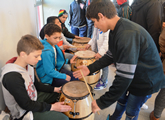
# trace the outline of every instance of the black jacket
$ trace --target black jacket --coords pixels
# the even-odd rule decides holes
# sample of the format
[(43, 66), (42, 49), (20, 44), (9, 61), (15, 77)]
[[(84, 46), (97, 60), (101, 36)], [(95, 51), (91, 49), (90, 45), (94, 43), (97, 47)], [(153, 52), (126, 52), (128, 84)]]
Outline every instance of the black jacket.
[(161, 32), (162, 24), (162, 14), (163, 16), (162, 10), (162, 6), (160, 1), (156, 0), (134, 0), (136, 1), (132, 4), (131, 9), (132, 7), (132, 15), (131, 20), (137, 23), (143, 27), (149, 32), (153, 39), (157, 47), (157, 48), (159, 52), (159, 46), (158, 42), (159, 40), (159, 36)]
[(101, 58), (97, 61), (90, 65), (88, 67), (90, 71), (90, 74), (111, 64), (114, 63), (116, 67), (116, 75), (112, 85), (106, 93), (98, 99), (96, 101), (98, 105), (101, 109), (103, 109), (109, 106), (119, 99), (121, 95), (127, 91), (128, 91), (132, 94), (138, 96), (142, 96), (149, 95), (155, 92), (159, 91), (160, 88), (164, 87), (165, 83), (165, 78), (164, 76), (162, 64), (155, 44), (152, 38), (147, 31), (137, 24), (129, 20), (124, 18), (120, 18), (120, 19), (117, 23), (114, 30), (110, 32), (109, 37), (109, 49), (107, 53)]

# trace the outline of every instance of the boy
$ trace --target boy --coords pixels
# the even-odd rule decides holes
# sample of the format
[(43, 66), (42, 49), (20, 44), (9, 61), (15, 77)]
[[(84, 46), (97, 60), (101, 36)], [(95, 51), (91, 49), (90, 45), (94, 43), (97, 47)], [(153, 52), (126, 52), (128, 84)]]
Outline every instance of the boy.
[[(100, 0), (98, 1), (93, 1), (87, 10), (87, 17), (94, 21), (94, 25), (102, 31), (105, 32), (110, 29), (111, 31), (109, 35), (109, 49), (105, 55), (101, 58), (88, 66), (79, 66), (78, 68), (82, 70), (82, 71), (85, 76), (92, 73), (113, 63), (116, 67), (116, 75), (112, 85), (106, 93), (98, 99), (92, 102), (92, 110), (94, 113), (111, 105), (118, 100), (114, 114), (112, 116), (108, 115), (107, 120), (117, 120), (121, 119), (123, 113), (126, 109), (126, 120), (137, 120), (140, 109), (143, 104), (148, 98), (152, 94), (156, 92), (165, 85), (165, 80), (161, 61), (155, 45), (152, 38), (146, 30), (137, 24), (132, 22), (127, 19), (118, 17), (115, 7), (110, 0)], [(80, 78), (82, 77), (80, 70), (75, 72), (74, 71), (74, 76)]]
[(55, 87), (59, 87), (66, 83), (67, 82), (71, 80), (77, 80), (77, 79), (73, 77), (73, 75), (71, 71), (66, 71), (68, 70), (63, 69), (63, 66), (69, 62), (71, 62), (67, 60), (69, 59), (65, 59), (64, 55), (60, 48), (56, 45), (58, 44), (61, 37), (61, 32), (62, 32), (61, 28), (57, 25), (53, 23), (48, 23), (50, 24), (47, 24), (44, 30), (45, 35), (45, 39), (41, 41), (44, 46), (44, 48), (41, 57), (42, 58), (38, 63), (36, 68), (37, 72), (38, 75), (42, 83), (50, 84), (51, 85)]
[(41, 58), (40, 56), (42, 52), (43, 46), (41, 42), (35, 37), (31, 35), (26, 35), (21, 38), (17, 45), (17, 49), (18, 57), (10, 60), (2, 69), (1, 79), (2, 81), (2, 88), (5, 101), (6, 104), (9, 109), (13, 119), (16, 120), (20, 120), (24, 119), (31, 120), (43, 120), (47, 119), (51, 120), (62, 119), (69, 120), (67, 116), (66, 117), (63, 113), (59, 113), (62, 112), (67, 111), (71, 109), (70, 106), (64, 105), (63, 104), (65, 103), (61, 102), (56, 102), (60, 88), (55, 88), (51, 86), (42, 84), (43, 83), (38, 82), (38, 81), (34, 75), (34, 70), (32, 66), (30, 65), (35, 65)]
[[(58, 44), (57, 44), (63, 52), (65, 56), (65, 58), (69, 59), (70, 60), (73, 56), (74, 55), (66, 52), (65, 51), (65, 50), (69, 50), (74, 51), (78, 49), (74, 48), (69, 48), (72, 46), (74, 46), (70, 44), (66, 39), (63, 33), (61, 33), (61, 38)], [(45, 36), (45, 35), (44, 31), (45, 27), (48, 23), (53, 23), (57, 25), (61, 28), (61, 24), (58, 18), (59, 17), (53, 16), (49, 17), (47, 19), (47, 24), (41, 29), (40, 34), (40, 38), (42, 35), (43, 40)], [(69, 71), (71, 71), (71, 68), (69, 64), (65, 64), (64, 66), (64, 70), (65, 69)]]
[[(89, 49), (91, 46), (92, 50), (92, 51), (96, 52), (95, 59), (97, 60), (101, 58), (108, 50), (108, 41), (109, 31), (105, 32), (105, 33), (101, 31), (97, 28), (94, 27), (93, 36), (91, 40), (90, 40), (86, 46), (86, 49)], [(108, 83), (108, 79), (107, 81), (108, 75), (108, 66), (102, 69), (102, 73), (101, 77), (98, 82), (95, 88), (93, 89), (97, 90), (100, 90), (105, 89)]]

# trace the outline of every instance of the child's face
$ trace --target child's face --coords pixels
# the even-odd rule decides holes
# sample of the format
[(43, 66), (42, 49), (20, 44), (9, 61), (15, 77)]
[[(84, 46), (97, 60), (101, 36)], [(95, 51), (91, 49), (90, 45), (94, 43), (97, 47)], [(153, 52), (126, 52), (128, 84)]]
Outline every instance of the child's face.
[(24, 58), (26, 62), (26, 64), (35, 65), (37, 64), (40, 59), (41, 61), (41, 58), (42, 50), (36, 50), (32, 52), (28, 55), (26, 53), (24, 57)]
[(55, 19), (55, 24), (59, 26), (61, 29), (61, 24), (59, 20), (60, 19)]
[(107, 32), (108, 31), (108, 27), (105, 19), (107, 19), (103, 16), (98, 18), (100, 19), (98, 20), (94, 18), (92, 18), (90, 19), (94, 22), (94, 26), (104, 32)]
[(46, 34), (45, 37), (47, 38), (47, 42), (49, 42), (53, 47), (55, 45), (60, 41), (61, 37), (61, 32), (57, 32), (53, 33), (53, 35), (49, 36)]
[(65, 22), (68, 16), (69, 15), (65, 14), (60, 17), (58, 18), (60, 19), (62, 23), (66, 23)]

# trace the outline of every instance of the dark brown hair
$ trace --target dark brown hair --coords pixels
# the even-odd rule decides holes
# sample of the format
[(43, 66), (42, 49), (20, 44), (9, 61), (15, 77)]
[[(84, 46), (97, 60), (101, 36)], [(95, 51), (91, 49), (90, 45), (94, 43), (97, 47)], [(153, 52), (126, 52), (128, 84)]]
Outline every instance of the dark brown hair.
[(101, 13), (109, 19), (113, 18), (116, 14), (117, 16), (117, 12), (115, 7), (113, 3), (109, 0), (94, 0), (94, 2), (93, 0), (89, 6), (88, 5), (87, 11), (87, 15), (86, 15), (88, 19), (94, 18), (95, 19), (99, 20), (98, 13)]
[(17, 45), (17, 54), (20, 55), (20, 52), (24, 51), (24, 52), (28, 55), (32, 52), (36, 50), (42, 50), (44, 47), (37, 37), (30, 35), (25, 35), (23, 36), (22, 36)]
[(61, 33), (62, 31), (62, 29), (57, 25), (53, 23), (50, 23), (46, 25), (44, 29), (45, 36), (47, 34), (49, 36), (53, 35), (53, 33), (57, 32)]

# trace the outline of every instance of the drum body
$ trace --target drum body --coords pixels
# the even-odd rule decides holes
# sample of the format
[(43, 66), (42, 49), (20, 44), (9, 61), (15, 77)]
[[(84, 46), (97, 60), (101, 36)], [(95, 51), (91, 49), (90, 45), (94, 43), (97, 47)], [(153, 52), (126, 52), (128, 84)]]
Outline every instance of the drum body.
[[(96, 60), (94, 57), (96, 53), (92, 51), (88, 50), (84, 51), (79, 51), (74, 54), (78, 57), (75, 59), (76, 63), (73, 63), (71, 66), (72, 71), (74, 71), (78, 70), (77, 67), (83, 65), (87, 66), (95, 62)], [(91, 75), (85, 76), (85, 78), (87, 82), (92, 88), (93, 90), (99, 80), (100, 76), (100, 71), (97, 71)], [(83, 79), (83, 78), (79, 80), (85, 81)]]
[(83, 81), (71, 81), (63, 85), (62, 89), (62, 93), (60, 97), (60, 101), (62, 102), (64, 101), (66, 105), (67, 105), (71, 106), (72, 110), (67, 112), (65, 112), (63, 113), (69, 117), (69, 118), (76, 119), (90, 120), (94, 120), (94, 115), (92, 114), (92, 110), (91, 106), (92, 100), (89, 94), (87, 87)]
[[(77, 38), (73, 39), (72, 44), (74, 46), (79, 46), (83, 48), (85, 48), (86, 44), (87, 45), (91, 38), (86, 37), (82, 37), (82, 39), (75, 39)], [(72, 51), (75, 53), (77, 51)], [(90, 49), (91, 51), (91, 48)]]

